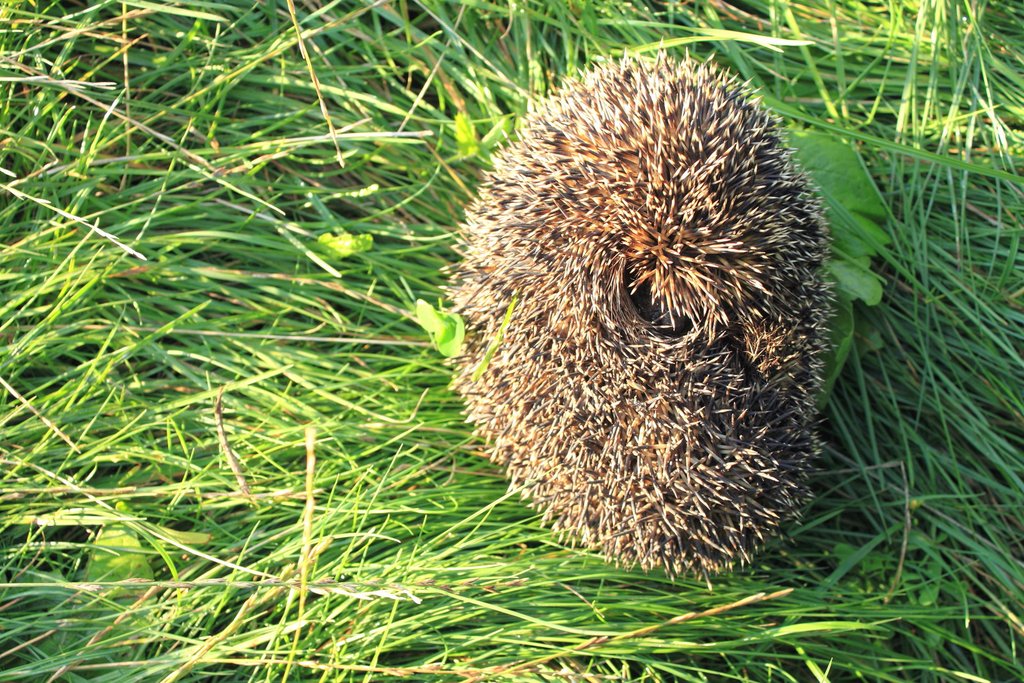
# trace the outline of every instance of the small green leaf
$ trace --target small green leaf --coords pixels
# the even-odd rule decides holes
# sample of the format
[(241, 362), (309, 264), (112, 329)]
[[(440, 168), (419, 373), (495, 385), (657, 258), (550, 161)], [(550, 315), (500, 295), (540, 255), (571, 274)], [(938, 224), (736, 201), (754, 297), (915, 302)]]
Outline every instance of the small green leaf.
[(462, 347), (465, 336), (465, 328), (463, 319), (458, 315), (443, 313), (445, 317), (445, 328), (435, 341), (435, 344), (439, 352), (446, 357), (452, 357), (458, 354)]
[(416, 302), (416, 318), (419, 323), (429, 334), (432, 342), (437, 350), (446, 357), (456, 356), (460, 351), (464, 342), (465, 334), (465, 327), (463, 319), (458, 315), (433, 308), (429, 303), (421, 299)]
[(837, 292), (847, 295), (851, 299), (859, 299), (869, 306), (877, 305), (881, 301), (883, 290), (881, 278), (873, 273), (870, 269), (870, 262), (868, 257), (864, 256), (856, 259), (833, 260), (829, 264), (829, 270), (835, 279)]
[(344, 231), (337, 233), (327, 233), (320, 235), (317, 240), (330, 254), (338, 258), (346, 258), (358, 253), (369, 251), (373, 246), (373, 234), (354, 235)]
[(840, 542), (835, 545), (833, 552), (840, 561), (843, 561), (853, 556), (857, 549), (853, 546), (847, 543)]
[(416, 303), (416, 315), (418, 323), (432, 336), (437, 335), (443, 328), (443, 323), (439, 314), (430, 304), (420, 298)]
[(933, 582), (927, 584), (918, 591), (917, 596), (917, 601), (920, 606), (927, 607), (931, 606), (936, 603), (940, 593), (940, 586), (938, 582)]
[(873, 553), (865, 557), (861, 565), (861, 571), (866, 574), (887, 573), (891, 568), (892, 562), (887, 554)]
[(458, 153), (460, 157), (472, 157), (477, 155), (480, 150), (480, 146), (475, 129), (468, 116), (461, 112), (458, 112), (455, 117), (455, 135)]

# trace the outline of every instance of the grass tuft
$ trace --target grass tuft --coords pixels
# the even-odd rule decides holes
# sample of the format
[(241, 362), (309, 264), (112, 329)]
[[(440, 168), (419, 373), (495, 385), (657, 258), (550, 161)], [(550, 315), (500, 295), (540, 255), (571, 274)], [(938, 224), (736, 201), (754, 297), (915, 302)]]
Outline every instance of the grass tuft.
[[(1014, 2), (768, 2), (622, 3), (617, 1), (228, 3), (54, 2), (0, 3), (0, 615), (0, 681), (351, 680), (682, 680), (1018, 680), (1024, 677), (1024, 394), (1021, 234), (1024, 126), (1024, 12)], [(877, 257), (886, 286), (880, 306), (859, 308), (854, 347), (825, 412), (826, 451), (805, 516), (751, 566), (705, 584), (621, 570), (586, 552), (566, 549), (512, 493), (468, 432), (443, 359), (415, 318), (415, 301), (437, 302), (461, 213), (490, 157), (534, 100), (591, 63), (657, 47), (717, 61), (750, 81), (781, 116), (853, 143), (887, 204), (889, 247)], [(342, 234), (361, 249), (331, 247)]]

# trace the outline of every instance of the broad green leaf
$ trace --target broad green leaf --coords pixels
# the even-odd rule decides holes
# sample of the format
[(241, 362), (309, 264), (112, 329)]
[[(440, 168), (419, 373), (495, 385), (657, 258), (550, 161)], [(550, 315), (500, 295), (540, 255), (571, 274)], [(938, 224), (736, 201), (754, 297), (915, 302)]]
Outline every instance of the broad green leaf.
[(789, 139), (796, 152), (796, 157), (802, 168), (808, 172), (820, 189), (850, 211), (880, 223), (885, 221), (887, 215), (884, 203), (873, 182), (863, 168), (857, 154), (850, 145), (832, 136), (816, 131), (797, 130), (789, 132)]
[(891, 243), (892, 239), (889, 234), (882, 229), (879, 222), (876, 222), (870, 218), (858, 213), (854, 213), (852, 217), (857, 223), (860, 229), (860, 237), (862, 242), (866, 241), (871, 250), (870, 255), (876, 255), (880, 247), (883, 247)]
[(332, 255), (338, 258), (346, 258), (358, 253), (369, 251), (373, 246), (373, 234), (354, 235), (344, 231), (337, 233), (326, 233), (319, 236), (317, 241)]
[(851, 212), (833, 199), (826, 198), (827, 213), (832, 241), (832, 253), (841, 257), (857, 258), (863, 256), (875, 256), (892, 240), (873, 220)]
[(892, 240), (880, 226), (888, 218), (885, 205), (869, 175), (865, 171), (856, 152), (849, 144), (821, 132), (796, 130), (790, 132), (789, 139), (795, 150), (795, 156), (800, 165), (812, 178), (824, 198), (835, 251), (849, 257), (872, 256)]
[(877, 305), (880, 301), (883, 293), (882, 280), (870, 270), (868, 257), (864, 256), (856, 259), (834, 260), (829, 263), (829, 270), (835, 279), (837, 292), (846, 295), (851, 299), (860, 299), (866, 304), (872, 306)]
[(841, 293), (836, 296), (834, 313), (831, 325), (831, 347), (825, 358), (825, 376), (823, 386), (818, 399), (818, 404), (821, 408), (827, 403), (835, 383), (847, 359), (853, 343), (855, 325), (852, 302), (848, 297)]
[(886, 207), (872, 180), (864, 169), (854, 148), (836, 137), (817, 131), (793, 130), (788, 137), (795, 150), (795, 158), (818, 187), (824, 199), (832, 237), (832, 258), (828, 267), (835, 282), (836, 301), (832, 327), (832, 348), (826, 359), (825, 383), (818, 404), (824, 406), (854, 343), (855, 318), (852, 301), (859, 300), (870, 306), (880, 303), (883, 292), (883, 280), (872, 272), (870, 259), (892, 240), (880, 225), (887, 219)]
[(153, 580), (153, 572), (136, 534), (124, 525), (118, 524), (110, 524), (103, 527), (93, 542), (93, 546), (86, 569), (85, 576), (87, 581), (119, 581), (131, 579)]
[(475, 129), (468, 116), (461, 112), (455, 115), (455, 135), (458, 153), (460, 157), (469, 157), (476, 156), (480, 150), (480, 146)]

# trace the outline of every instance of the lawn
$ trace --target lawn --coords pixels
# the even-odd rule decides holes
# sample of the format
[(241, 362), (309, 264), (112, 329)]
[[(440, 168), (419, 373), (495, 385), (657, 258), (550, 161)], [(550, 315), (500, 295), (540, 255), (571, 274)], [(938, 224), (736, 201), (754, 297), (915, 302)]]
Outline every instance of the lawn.
[[(1024, 11), (1016, 1), (562, 1), (194, 2), (5, 0), (0, 12), (0, 681), (609, 681), (1015, 681), (1024, 679), (1024, 191)], [(559, 539), (513, 491), (464, 422), (450, 367), (416, 319), (416, 300), (441, 303), (458, 224), (490, 160), (531, 104), (590, 65), (631, 53), (652, 56), (659, 51), (713, 61), (745, 78), (796, 135), (814, 134), (849, 149), (880, 194), (874, 262), (881, 302), (853, 301), (845, 311), (851, 351), (823, 411), (824, 453), (810, 483), (816, 498), (753, 562), (706, 581), (614, 566)], [(837, 227), (852, 220), (839, 203), (829, 212)]]

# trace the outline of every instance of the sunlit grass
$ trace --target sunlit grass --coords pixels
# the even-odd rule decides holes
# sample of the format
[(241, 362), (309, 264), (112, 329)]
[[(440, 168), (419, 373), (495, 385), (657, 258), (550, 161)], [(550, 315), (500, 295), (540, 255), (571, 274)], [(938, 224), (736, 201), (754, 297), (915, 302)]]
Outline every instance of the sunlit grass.
[[(1013, 3), (636, 3), (555, 1), (544, 3), (295, 3), (257, 3), (17, 2), (0, 5), (0, 571), (0, 680), (136, 681), (185, 680), (1018, 680), (1024, 639), (1024, 388), (1020, 186), (1024, 117), (1024, 13)], [(857, 343), (824, 415), (828, 449), (812, 482), (818, 498), (753, 565), (705, 583), (619, 569), (586, 552), (569, 550), (518, 500), (469, 435), (444, 362), (415, 320), (416, 299), (436, 302), (454, 253), (451, 236), (483, 168), (530, 102), (591, 63), (664, 42), (674, 54), (713, 59), (748, 79), (788, 121), (854, 142), (887, 205), (891, 243), (875, 261), (887, 283), (881, 305), (858, 310)], [(374, 235), (373, 250), (340, 257), (317, 238), (342, 232)], [(456, 142), (457, 117), (479, 140), (471, 155)]]

